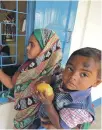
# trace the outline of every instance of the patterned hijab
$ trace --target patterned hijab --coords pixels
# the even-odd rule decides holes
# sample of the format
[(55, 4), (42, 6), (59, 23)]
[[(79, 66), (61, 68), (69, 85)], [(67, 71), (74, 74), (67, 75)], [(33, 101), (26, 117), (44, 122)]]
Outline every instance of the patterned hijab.
[(34, 121), (37, 117), (38, 112), (40, 105), (39, 101), (37, 99), (34, 94), (34, 84), (38, 81), (44, 76), (53, 75), (55, 68), (57, 68), (60, 64), (60, 62), (62, 58), (62, 54), (59, 37), (58, 37), (54, 31), (46, 29), (35, 29), (33, 34), (39, 43), (40, 46), (42, 50), (40, 54), (34, 59), (32, 60), (28, 60), (18, 69), (19, 73), (19, 74), (16, 78), (16, 83), (14, 88), (15, 88), (14, 92), (15, 98), (15, 108), (18, 112), (14, 120), (14, 126), (19, 129), (22, 128), (28, 128)]

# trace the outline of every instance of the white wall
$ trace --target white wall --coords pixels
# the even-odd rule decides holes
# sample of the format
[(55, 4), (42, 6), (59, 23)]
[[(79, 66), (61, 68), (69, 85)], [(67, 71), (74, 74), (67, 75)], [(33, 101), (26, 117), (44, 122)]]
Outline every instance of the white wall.
[(0, 105), (0, 129), (5, 129), (3, 130), (8, 129), (13, 129), (14, 123), (13, 125), (13, 120), (15, 116), (17, 113), (16, 109), (15, 111), (14, 108), (14, 102), (9, 102), (11, 103), (6, 103), (2, 105)]
[[(102, 50), (102, 40), (101, 36), (102, 38), (101, 25), (102, 21), (101, 17), (102, 9), (101, 11), (102, 5), (102, 1), (100, 0), (89, 0), (87, 1), (79, 0), (78, 8), (76, 18), (74, 30), (72, 35), (72, 39), (71, 46), (70, 54), (75, 50), (79, 48), (88, 46), (90, 47), (94, 47)], [(92, 91), (92, 99), (93, 101), (99, 98), (100, 97), (102, 97), (102, 82), (97, 88), (93, 88)]]

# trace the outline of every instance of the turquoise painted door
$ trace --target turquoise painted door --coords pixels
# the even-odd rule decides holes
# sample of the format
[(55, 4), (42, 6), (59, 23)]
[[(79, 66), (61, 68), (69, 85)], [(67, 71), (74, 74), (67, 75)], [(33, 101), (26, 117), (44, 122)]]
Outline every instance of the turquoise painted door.
[(49, 28), (54, 30), (59, 36), (61, 40), (62, 46), (63, 55), (62, 66), (64, 67), (67, 61), (70, 47), (71, 40), (71, 36), (73, 31), (75, 20), (76, 13), (77, 9), (78, 1), (36, 1), (35, 16), (34, 28)]

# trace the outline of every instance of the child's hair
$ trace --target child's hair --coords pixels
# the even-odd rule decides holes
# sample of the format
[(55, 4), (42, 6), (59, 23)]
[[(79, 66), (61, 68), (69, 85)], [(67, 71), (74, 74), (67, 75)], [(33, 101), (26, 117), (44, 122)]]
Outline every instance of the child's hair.
[[(72, 53), (68, 61), (74, 56), (77, 55), (88, 57), (90, 57), (94, 59), (94, 61), (98, 62), (99, 63), (98, 74), (98, 78), (102, 79), (101, 78), (101, 52), (102, 54), (101, 50), (94, 48), (88, 47), (84, 47), (86, 48), (82, 48), (77, 50)], [(67, 61), (67, 63), (68, 63), (68, 62)]]

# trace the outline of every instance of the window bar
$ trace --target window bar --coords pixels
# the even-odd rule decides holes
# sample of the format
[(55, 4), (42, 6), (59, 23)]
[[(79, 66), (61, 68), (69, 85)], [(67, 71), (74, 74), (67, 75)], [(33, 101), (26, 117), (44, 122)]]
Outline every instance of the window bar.
[(16, 0), (16, 47), (15, 45), (16, 49), (16, 57), (15, 62), (17, 65), (17, 59), (18, 51), (17, 47), (18, 43), (18, 0)]
[[(27, 36), (24, 34), (18, 34), (16, 35), (12, 35), (15, 36)], [(3, 35), (7, 35), (7, 34), (0, 34)], [(11, 35), (13, 34), (8, 34), (9, 35), (7, 36)]]
[[(15, 13), (17, 12), (23, 14), (28, 14), (24, 12), (19, 12), (16, 10), (17, 11), (6, 9), (0, 8), (0, 10), (12, 12), (16, 12)], [(15, 1), (17, 2), (18, 0)], [(17, 5), (16, 6), (17, 8)]]
[(2, 24), (10, 24), (17, 25), (14, 23), (10, 23), (4, 22), (0, 22)]

